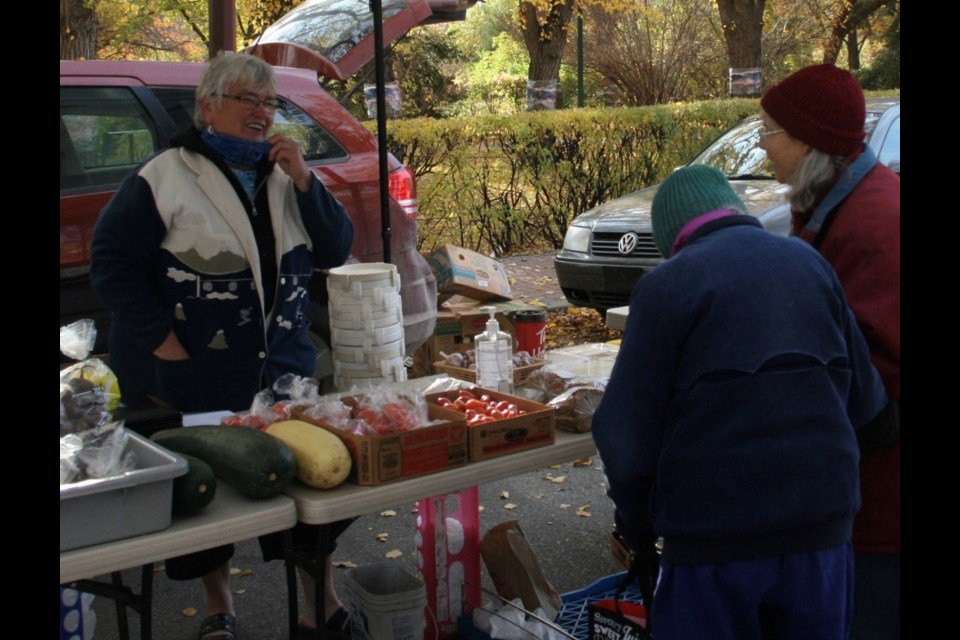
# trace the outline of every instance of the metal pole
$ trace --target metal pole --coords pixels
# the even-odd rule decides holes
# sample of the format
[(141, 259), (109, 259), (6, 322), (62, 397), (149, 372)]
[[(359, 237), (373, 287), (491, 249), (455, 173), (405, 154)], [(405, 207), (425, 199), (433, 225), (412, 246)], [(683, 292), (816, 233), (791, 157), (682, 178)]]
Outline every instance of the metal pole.
[(380, 202), (381, 208), (381, 232), (383, 244), (383, 261), (387, 263), (391, 261), (390, 249), (391, 241), (391, 234), (387, 172), (388, 173), (385, 89), (385, 67), (383, 45), (383, 31), (382, 8), (381, 0), (370, 0), (370, 5), (374, 20), (375, 65), (378, 145)]
[(585, 104), (584, 73), (584, 38), (582, 13), (578, 9), (577, 26), (577, 76), (578, 98), (578, 107), (583, 108)]
[(210, 36), (208, 47), (208, 52), (211, 59), (221, 51), (236, 51), (236, 11), (235, 0), (208, 0)]

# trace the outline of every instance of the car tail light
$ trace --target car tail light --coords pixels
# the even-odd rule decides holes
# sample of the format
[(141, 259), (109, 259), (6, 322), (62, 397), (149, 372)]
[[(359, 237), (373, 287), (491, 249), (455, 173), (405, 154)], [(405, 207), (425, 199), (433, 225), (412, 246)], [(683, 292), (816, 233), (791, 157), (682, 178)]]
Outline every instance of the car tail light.
[(416, 220), (418, 213), (418, 205), (415, 182), (413, 174), (407, 167), (403, 166), (391, 172), (388, 176), (388, 191), (390, 195), (402, 208), (409, 219)]

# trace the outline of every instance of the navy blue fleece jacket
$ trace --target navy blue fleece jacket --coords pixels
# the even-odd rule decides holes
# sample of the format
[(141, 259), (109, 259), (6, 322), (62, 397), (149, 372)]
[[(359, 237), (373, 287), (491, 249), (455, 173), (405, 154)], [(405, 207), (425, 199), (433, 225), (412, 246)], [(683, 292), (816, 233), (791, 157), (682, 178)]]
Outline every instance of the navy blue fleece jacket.
[(850, 539), (853, 516), (860, 506), (857, 465), (859, 454), (855, 429), (870, 422), (886, 406), (886, 395), (832, 268), (816, 251), (799, 241), (769, 234), (750, 216), (738, 215), (711, 221), (696, 231), (676, 255), (640, 279), (633, 293), (621, 350), (602, 401), (593, 418), (593, 434), (606, 472), (620, 530), (636, 549), (654, 534), (665, 537), (664, 559), (674, 562), (715, 562), (771, 556), (843, 544)]
[[(248, 408), (255, 394), (283, 374), (313, 375), (316, 352), (307, 333), (308, 284), (314, 270), (341, 265), (349, 255), (354, 229), (342, 206), (316, 177), (307, 193), (300, 192), (286, 174), (267, 160), (258, 167), (257, 189), (253, 203), (227, 167), (191, 132), (179, 146), (159, 153), (126, 179), (99, 217), (92, 245), (91, 282), (113, 316), (110, 340), (111, 366), (117, 374), (124, 400), (136, 405), (151, 396), (183, 411), (234, 410)], [(166, 361), (152, 355), (172, 329), (191, 357), (184, 361)]]

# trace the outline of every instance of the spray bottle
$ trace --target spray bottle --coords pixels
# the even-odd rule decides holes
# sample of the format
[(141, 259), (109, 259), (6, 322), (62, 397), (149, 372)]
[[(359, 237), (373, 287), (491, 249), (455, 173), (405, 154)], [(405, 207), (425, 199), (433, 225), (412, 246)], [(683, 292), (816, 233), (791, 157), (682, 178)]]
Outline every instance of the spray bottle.
[(498, 322), (495, 317), (495, 307), (481, 307), (482, 312), (489, 313), (490, 317), (486, 324), (486, 331), (475, 336), (475, 347), (478, 384), (484, 388), (505, 393), (513, 393), (513, 353), (512, 336), (501, 330)]

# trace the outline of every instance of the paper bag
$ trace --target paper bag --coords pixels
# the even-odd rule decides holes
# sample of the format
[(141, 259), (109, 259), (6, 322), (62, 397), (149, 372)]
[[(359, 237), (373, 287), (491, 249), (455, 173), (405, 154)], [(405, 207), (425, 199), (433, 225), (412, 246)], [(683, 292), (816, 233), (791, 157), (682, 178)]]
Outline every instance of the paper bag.
[(519, 597), (528, 611), (533, 611), (541, 607), (550, 621), (555, 619), (562, 605), (561, 597), (543, 574), (536, 557), (517, 521), (509, 521), (497, 525), (484, 536), (481, 542), (481, 555), (498, 594), (509, 601)]

